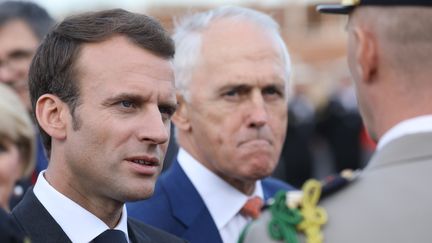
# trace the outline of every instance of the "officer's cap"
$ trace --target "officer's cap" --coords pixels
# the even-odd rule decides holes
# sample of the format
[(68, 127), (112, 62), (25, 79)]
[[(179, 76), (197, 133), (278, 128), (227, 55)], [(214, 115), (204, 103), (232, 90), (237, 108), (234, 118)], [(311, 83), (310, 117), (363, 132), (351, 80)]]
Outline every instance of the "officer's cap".
[(337, 14), (349, 14), (355, 7), (360, 6), (428, 6), (432, 7), (432, 0), (342, 0), (341, 4), (321, 4), (317, 6), (317, 11), (322, 13)]

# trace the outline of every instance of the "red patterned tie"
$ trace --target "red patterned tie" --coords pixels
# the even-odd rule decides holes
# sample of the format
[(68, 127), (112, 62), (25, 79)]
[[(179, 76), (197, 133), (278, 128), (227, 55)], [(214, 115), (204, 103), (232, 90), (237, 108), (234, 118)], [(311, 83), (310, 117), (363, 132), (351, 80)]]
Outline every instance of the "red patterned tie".
[(257, 219), (259, 216), (261, 212), (261, 209), (263, 205), (263, 203), (262, 199), (257, 196), (254, 196), (247, 201), (240, 211), (240, 213), (244, 216), (248, 216), (254, 219)]

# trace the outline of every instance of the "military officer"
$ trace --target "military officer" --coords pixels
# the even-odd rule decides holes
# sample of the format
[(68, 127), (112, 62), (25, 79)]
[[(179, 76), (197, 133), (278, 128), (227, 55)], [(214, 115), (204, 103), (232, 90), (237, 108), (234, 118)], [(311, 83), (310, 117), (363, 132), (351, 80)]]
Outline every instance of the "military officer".
[[(306, 236), (310, 242), (350, 243), (365, 242), (373, 243), (390, 242), (394, 243), (411, 242), (431, 242), (432, 234), (429, 225), (432, 215), (432, 195), (429, 191), (429, 186), (432, 182), (432, 151), (430, 147), (432, 140), (432, 108), (430, 101), (432, 90), (432, 83), (430, 79), (432, 72), (432, 0), (345, 0), (339, 5), (319, 5), (317, 10), (324, 13), (346, 14), (350, 17), (347, 25), (348, 43), (348, 63), (356, 89), (360, 111), (368, 132), (378, 143), (376, 152), (364, 170), (355, 181), (320, 203), (326, 212), (315, 206), (315, 211), (322, 219), (328, 217), (325, 225), (305, 232), (299, 234)], [(263, 223), (261, 218), (262, 227), (267, 227), (267, 239), (259, 242), (282, 242), (282, 237), (277, 241), (269, 232), (269, 223)], [(301, 210), (295, 231), (303, 230), (302, 219), (307, 218)], [(254, 242), (253, 237), (248, 238), (254, 228), (252, 224), (244, 237), (244, 242)]]

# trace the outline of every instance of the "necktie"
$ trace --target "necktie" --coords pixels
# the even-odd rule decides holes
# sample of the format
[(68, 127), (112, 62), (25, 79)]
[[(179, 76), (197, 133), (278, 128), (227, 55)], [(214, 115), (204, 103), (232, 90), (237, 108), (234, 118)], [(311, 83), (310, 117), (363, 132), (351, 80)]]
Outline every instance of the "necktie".
[(122, 231), (118, 230), (115, 230), (109, 229), (103, 232), (91, 241), (91, 243), (128, 243), (126, 236)]
[(240, 213), (244, 216), (248, 216), (254, 219), (257, 219), (259, 216), (261, 212), (261, 209), (263, 205), (263, 203), (262, 199), (257, 196), (254, 196), (247, 201), (240, 211)]

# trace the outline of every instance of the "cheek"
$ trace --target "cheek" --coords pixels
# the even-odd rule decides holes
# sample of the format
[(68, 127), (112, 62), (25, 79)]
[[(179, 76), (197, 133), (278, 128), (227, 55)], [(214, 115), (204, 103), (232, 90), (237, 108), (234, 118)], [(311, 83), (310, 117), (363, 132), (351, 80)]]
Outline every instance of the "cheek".
[(275, 108), (270, 114), (270, 126), (272, 129), (275, 136), (283, 137), (284, 138), (287, 126), (288, 120), (288, 108), (285, 104), (283, 106)]
[(9, 153), (4, 153), (0, 155), (0, 180), (4, 182), (5, 181), (14, 181), (18, 180), (21, 176), (22, 169), (22, 165), (20, 159), (20, 158), (17, 152), (16, 153), (8, 152)]

